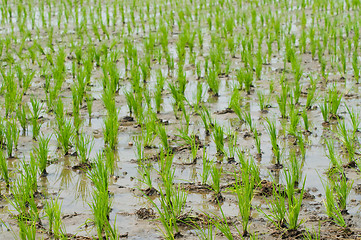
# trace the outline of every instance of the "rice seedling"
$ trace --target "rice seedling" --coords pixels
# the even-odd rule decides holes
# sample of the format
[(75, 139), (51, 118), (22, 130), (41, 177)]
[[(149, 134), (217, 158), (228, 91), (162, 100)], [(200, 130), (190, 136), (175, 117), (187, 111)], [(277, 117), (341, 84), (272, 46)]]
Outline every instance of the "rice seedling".
[(240, 180), (236, 173), (235, 174), (235, 189), (237, 196), (238, 202), (238, 206), (242, 221), (242, 228), (243, 232), (242, 236), (244, 237), (248, 235), (248, 225), (250, 218), (251, 208), (251, 204), (253, 197), (253, 192), (255, 185), (255, 180), (253, 175), (250, 175), (250, 173), (246, 167), (246, 169), (242, 169), (241, 174), (241, 179)]
[(297, 132), (297, 128), (300, 120), (299, 115), (298, 109), (295, 109), (294, 105), (292, 104), (290, 104), (290, 111), (289, 115), (290, 119), (289, 134), (295, 136)]
[(237, 132), (232, 132), (232, 131), (230, 128), (227, 134), (228, 148), (228, 158), (229, 160), (233, 160), (235, 158), (235, 154), (237, 147)]
[(208, 227), (204, 228), (201, 228), (203, 227), (198, 225), (200, 224), (192, 223), (192, 226), (196, 226), (195, 227), (197, 230), (196, 235), (197, 233), (198, 238), (202, 240), (211, 240), (215, 239), (214, 227), (210, 220), (208, 220), (206, 226)]
[(12, 158), (13, 156), (13, 150), (16, 149), (17, 149), (19, 136), (19, 131), (16, 124), (15, 120), (7, 120), (6, 123), (5, 129), (6, 147), (8, 158)]
[(25, 135), (27, 128), (27, 115), (25, 106), (27, 105), (19, 104), (17, 109), (16, 111), (16, 115), (21, 127), (23, 131), (24, 136)]
[(311, 232), (310, 230), (306, 228), (305, 232), (303, 236), (305, 239), (310, 240), (320, 240), (321, 238), (321, 224), (319, 221), (318, 230), (319, 231), (316, 231), (313, 226)]
[(219, 155), (223, 155), (225, 153), (224, 146), (224, 132), (222, 126), (218, 125), (215, 121), (214, 125), (213, 138), (213, 139), (216, 145), (217, 153)]
[(221, 217), (214, 215), (214, 218), (210, 218), (213, 220), (211, 220), (214, 226), (229, 240), (233, 240), (234, 238), (229, 224), (227, 220), (227, 218), (221, 207), (220, 206), (221, 216)]
[(41, 125), (39, 122), (40, 112), (41, 114), (42, 108), (42, 104), (37, 100), (33, 97), (30, 100), (32, 109), (31, 114), (32, 130), (33, 134), (33, 138), (35, 141), (39, 134)]
[(167, 133), (165, 127), (161, 125), (158, 125), (157, 131), (162, 143), (163, 149), (163, 150), (165, 153), (169, 153), (170, 151), (170, 145), (169, 145)]
[(78, 158), (80, 159), (80, 163), (82, 164), (86, 164), (89, 160), (90, 156), (90, 154), (94, 145), (94, 140), (91, 136), (87, 136), (83, 133), (80, 133), (75, 142), (75, 149), (77, 153)]
[(259, 102), (260, 109), (262, 112), (266, 110), (265, 97), (262, 93), (263, 92), (257, 91), (257, 94)]
[(281, 80), (281, 93), (278, 97), (277, 95), (277, 101), (281, 115), (282, 118), (287, 118), (287, 98), (289, 90), (289, 86), (282, 80), (284, 77), (284, 75)]
[(327, 101), (327, 99), (325, 98), (322, 105), (319, 105), (319, 106), (321, 110), (322, 115), (324, 123), (328, 123), (329, 117), (329, 107)]
[(220, 195), (220, 181), (223, 170), (222, 167), (218, 167), (215, 163), (213, 165), (210, 173), (212, 178), (212, 182), (211, 186), (216, 195)]
[(108, 226), (109, 219), (109, 215), (111, 210), (111, 202), (108, 191), (109, 181), (109, 173), (105, 162), (102, 160), (101, 155), (98, 155), (96, 159), (95, 165), (92, 169), (88, 174), (89, 179), (91, 180), (94, 185), (95, 189), (92, 195), (92, 201), (89, 205), (92, 211), (93, 215), (93, 220), (97, 230), (98, 237), (101, 238), (103, 234), (106, 230)]
[(211, 173), (212, 168), (213, 164), (208, 158), (208, 155), (205, 149), (206, 148), (203, 148), (202, 163), (203, 169), (202, 167), (201, 182), (204, 186), (205, 185), (207, 184), (209, 176)]
[(350, 162), (354, 160), (355, 152), (355, 147), (356, 141), (355, 134), (353, 131), (349, 131), (346, 126), (346, 124), (344, 118), (341, 122), (340, 120), (339, 123), (337, 126), (337, 134), (339, 137), (343, 145), (347, 151), (348, 157)]
[(47, 137), (46, 137), (42, 135), (42, 136), (39, 137), (38, 142), (38, 147), (34, 150), (37, 160), (38, 160), (39, 168), (41, 176), (46, 176), (47, 174), (46, 168), (48, 163), (49, 146), (49, 142), (51, 138), (51, 134)]
[(330, 219), (336, 223), (338, 225), (342, 227), (346, 227), (347, 225), (343, 216), (342, 215), (341, 210), (339, 206), (335, 197), (334, 191), (331, 184), (328, 182), (322, 181), (323, 186), (325, 191), (325, 196), (327, 198), (323, 200), (324, 205), (326, 210), (326, 213)]
[(295, 185), (297, 180), (297, 175), (293, 172), (289, 172), (285, 171), (286, 188), (286, 192), (288, 199), (288, 210), (286, 213), (286, 218), (288, 225), (288, 229), (290, 230), (294, 230), (298, 228), (301, 223), (299, 221), (299, 216), (301, 208), (304, 193), (305, 181), (307, 179), (304, 179), (301, 190), (298, 197), (296, 196), (295, 195)]
[(277, 136), (275, 122), (270, 120), (269, 118), (266, 119), (267, 124), (266, 126), (265, 124), (266, 130), (270, 136), (272, 148), (272, 151), (274, 155), (276, 158), (276, 166), (282, 167), (280, 160), (281, 160), (281, 151), (279, 146), (277, 142)]
[(263, 214), (274, 226), (280, 229), (284, 227), (286, 223), (286, 214), (287, 210), (286, 205), (286, 200), (285, 195), (281, 190), (279, 185), (273, 184), (272, 190), (271, 199), (264, 198), (267, 203), (267, 205), (269, 209), (269, 213), (267, 213), (260, 208), (256, 209)]
[(220, 81), (215, 70), (211, 69), (206, 76), (206, 80), (208, 85), (210, 89), (216, 98), (217, 97), (219, 96), (219, 94)]
[(75, 131), (72, 125), (68, 120), (64, 120), (64, 121), (63, 125), (57, 127), (59, 128), (55, 130), (55, 131), (58, 143), (62, 149), (64, 155), (70, 154), (69, 153), (69, 151), (71, 147), (72, 142), (74, 137)]
[(308, 91), (307, 96), (305, 107), (305, 109), (309, 110), (310, 108), (311, 110), (312, 106), (316, 100), (317, 99), (316, 94), (316, 85), (312, 85)]
[(104, 130), (103, 128), (104, 136), (104, 143), (111, 147), (109, 148), (116, 149), (118, 141), (118, 134), (119, 124), (118, 120), (117, 111), (116, 111), (112, 114), (108, 114), (104, 122)]
[(332, 167), (328, 170), (332, 170), (331, 174), (334, 170), (334, 172), (342, 172), (342, 162), (340, 158), (336, 156), (335, 151), (334, 145), (334, 141), (332, 139), (326, 140), (325, 138), (326, 148), (327, 146), (327, 151), (326, 155), (330, 161), (332, 165)]
[(36, 234), (37, 230), (36, 226), (36, 222), (32, 221), (31, 224), (29, 224), (26, 218), (24, 218), (20, 217), (18, 220), (19, 234), (19, 238), (22, 240), (35, 240), (36, 238)]
[(64, 225), (62, 221), (61, 214), (62, 203), (59, 203), (59, 197), (55, 198), (52, 198), (46, 201), (44, 208), (44, 212), (48, 220), (49, 224), (49, 233), (54, 234), (54, 238), (62, 239), (66, 237), (65, 232), (66, 234)]
[(309, 129), (309, 121), (307, 113), (305, 109), (304, 109), (301, 114), (303, 120), (304, 126), (306, 132), (310, 132)]
[(338, 115), (337, 114), (342, 98), (342, 94), (339, 94), (335, 85), (333, 88), (329, 89), (328, 96), (328, 104), (329, 104), (328, 108), (330, 112), (332, 118), (337, 119), (338, 119)]
[(358, 130), (360, 123), (360, 115), (357, 111), (356, 114), (354, 109), (350, 109), (347, 105), (345, 105), (347, 110), (349, 114), (353, 129), (353, 134), (354, 134), (359, 131)]
[(244, 112), (243, 114), (243, 118), (245, 122), (248, 126), (251, 132), (255, 131), (254, 130), (254, 128), (252, 118), (250, 112)]
[(4, 180), (6, 184), (6, 187), (9, 188), (10, 186), (10, 180), (8, 164), (4, 155), (3, 151), (1, 149), (0, 152), (0, 174), (1, 176)]
[(347, 180), (347, 179), (344, 173), (341, 176), (333, 180), (332, 181), (333, 188), (336, 195), (339, 206), (341, 211), (345, 211), (346, 209), (347, 201), (353, 186), (354, 181), (352, 180)]

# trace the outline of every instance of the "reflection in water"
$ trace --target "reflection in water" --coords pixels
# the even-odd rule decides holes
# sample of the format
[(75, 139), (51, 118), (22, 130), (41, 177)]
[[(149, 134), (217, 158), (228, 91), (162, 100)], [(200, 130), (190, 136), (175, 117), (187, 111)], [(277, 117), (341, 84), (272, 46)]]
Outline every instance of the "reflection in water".
[(72, 171), (67, 166), (63, 165), (63, 167), (59, 176), (58, 180), (56, 182), (60, 181), (60, 188), (63, 189), (67, 189), (71, 183), (72, 181), (72, 177), (71, 179), (72, 173)]
[(80, 198), (84, 201), (86, 201), (88, 196), (90, 195), (90, 191), (88, 181), (89, 181), (87, 176), (85, 173), (81, 173), (79, 176), (77, 183), (75, 194), (75, 199), (79, 199)]
[(49, 192), (48, 193), (49, 188), (48, 184), (49, 182), (48, 178), (45, 176), (44, 177), (40, 177), (39, 185), (40, 191), (44, 196), (48, 196)]

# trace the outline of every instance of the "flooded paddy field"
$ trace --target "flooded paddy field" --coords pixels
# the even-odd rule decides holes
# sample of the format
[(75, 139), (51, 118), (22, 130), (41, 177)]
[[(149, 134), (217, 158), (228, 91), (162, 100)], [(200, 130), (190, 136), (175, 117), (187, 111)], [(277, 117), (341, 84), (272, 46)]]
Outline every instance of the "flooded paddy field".
[(361, 199), (360, 118), (360, 1), (296, 0), (292, 1), (170, 0), (149, 0), (9, 1), (0, 4), (0, 147), (0, 239), (307, 239), (361, 239), (360, 203)]

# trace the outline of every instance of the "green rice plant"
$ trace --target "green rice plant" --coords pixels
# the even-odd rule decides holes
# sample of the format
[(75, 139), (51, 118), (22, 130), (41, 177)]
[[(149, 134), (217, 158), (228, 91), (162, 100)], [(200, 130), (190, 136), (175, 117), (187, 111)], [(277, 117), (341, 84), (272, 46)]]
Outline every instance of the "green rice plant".
[(118, 120), (117, 111), (116, 111), (113, 113), (108, 115), (104, 121), (104, 126), (103, 130), (104, 134), (104, 142), (114, 150), (115, 149), (116, 149), (118, 141), (118, 134), (119, 124)]
[(244, 114), (242, 112), (240, 104), (241, 100), (241, 97), (238, 89), (234, 89), (232, 94), (230, 103), (229, 104), (229, 108), (233, 110), (233, 111), (237, 116), (242, 123), (244, 121), (243, 116), (244, 118)]
[(345, 175), (346, 174), (342, 174), (340, 177), (331, 180), (335, 194), (336, 195), (338, 204), (341, 211), (346, 211), (347, 201), (353, 186), (354, 181), (352, 180), (348, 180)]
[(251, 70), (247, 69), (244, 76), (244, 82), (245, 90), (249, 96), (250, 92), (251, 94), (251, 89), (253, 81), (253, 72)]
[(173, 106), (177, 112), (178, 111), (181, 110), (181, 106), (185, 104), (183, 103), (184, 99), (184, 95), (183, 95), (175, 84), (169, 83), (169, 88), (171, 92), (173, 99)]
[(219, 96), (220, 79), (219, 78), (217, 74), (216, 70), (211, 69), (206, 76), (206, 80), (209, 87), (212, 92), (216, 97)]
[(210, 217), (211, 219), (212, 224), (229, 240), (233, 240), (234, 239), (229, 223), (228, 224), (227, 218), (223, 211), (221, 207), (220, 206), (221, 216), (222, 217), (215, 215), (212, 217)]
[(31, 221), (31, 223), (29, 224), (27, 219), (23, 217), (19, 217), (18, 220), (19, 234), (19, 238), (22, 240), (35, 240), (36, 238), (36, 231), (37, 233), (36, 223), (35, 221)]
[(354, 79), (355, 79), (357, 83), (359, 83), (360, 73), (358, 61), (358, 56), (356, 50), (352, 57), (352, 66), (354, 73)]
[(305, 231), (305, 233), (303, 235), (304, 239), (309, 240), (321, 240), (321, 222), (319, 222), (318, 229), (317, 233), (313, 226), (311, 232), (310, 230), (306, 228)]
[(141, 162), (140, 166), (139, 164), (138, 172), (140, 176), (141, 176), (139, 180), (143, 183), (149, 188), (147, 189), (152, 189), (153, 187), (153, 182), (151, 174), (152, 168), (152, 166), (150, 162), (145, 163)]
[(63, 103), (60, 97), (59, 100), (57, 102), (55, 110), (55, 118), (57, 122), (58, 129), (59, 129), (63, 126), (65, 122), (64, 107)]
[(326, 155), (329, 159), (332, 165), (332, 169), (337, 172), (342, 172), (342, 162), (340, 158), (336, 156), (335, 152), (334, 143), (333, 139), (325, 139), (326, 147), (327, 147), (327, 151)]
[(266, 110), (265, 97), (262, 93), (261, 91), (257, 91), (257, 94), (259, 102), (260, 109), (261, 111), (265, 111)]
[(319, 105), (319, 106), (321, 110), (322, 116), (325, 123), (328, 123), (329, 117), (329, 107), (327, 101), (327, 99), (325, 98), (322, 105)]
[(195, 107), (198, 107), (203, 101), (204, 93), (203, 88), (203, 84), (202, 82), (198, 82), (197, 85), (196, 96)]
[(197, 142), (194, 134), (192, 134), (190, 138), (189, 144), (191, 149), (191, 161), (194, 162), (197, 160), (197, 155), (199, 147), (199, 144)]
[(212, 119), (209, 111), (207, 107), (206, 106), (202, 106), (199, 110), (198, 113), (200, 116), (203, 123), (203, 124), (205, 131), (206, 136), (209, 136), (212, 125)]
[(250, 112), (246, 112), (246, 110), (243, 114), (243, 118), (245, 122), (245, 124), (246, 122), (251, 132), (253, 132), (254, 131), (253, 122)]
[(337, 202), (337, 199), (335, 198), (335, 194), (331, 183), (323, 181), (322, 182), (325, 191), (325, 195), (326, 199), (323, 199), (324, 204), (328, 217), (338, 225), (345, 228), (347, 225), (343, 216), (342, 215), (341, 210)]
[(7, 199), (8, 202), (14, 209), (18, 214), (18, 218), (24, 218), (36, 222), (40, 219), (38, 210), (35, 202), (34, 195), (37, 191), (37, 174), (38, 170), (37, 165), (35, 159), (31, 153), (30, 156), (30, 162), (27, 164), (24, 159), (21, 163), (22, 167), (19, 177), (15, 181), (11, 188), (12, 199)]
[(238, 202), (238, 206), (242, 221), (242, 228), (243, 232), (242, 236), (244, 237), (248, 235), (248, 225), (250, 218), (251, 209), (251, 205), (253, 197), (253, 191), (255, 186), (255, 182), (254, 176), (249, 174), (251, 173), (246, 170), (247, 169), (242, 169), (241, 174), (241, 178), (240, 180), (236, 173), (235, 174), (235, 189), (237, 196)]
[(77, 154), (78, 158), (80, 159), (80, 163), (83, 164), (84, 164), (88, 163), (90, 156), (90, 154), (94, 145), (94, 141), (93, 137), (89, 136), (87, 136), (83, 133), (80, 133), (75, 142), (75, 147)]
[(295, 109), (295, 106), (292, 104), (290, 104), (290, 114), (289, 112), (290, 119), (289, 134), (295, 136), (297, 132), (297, 129), (299, 122), (300, 119), (298, 109)]
[(332, 118), (338, 119), (338, 117), (337, 112), (340, 105), (342, 99), (342, 95), (341, 93), (339, 94), (336, 86), (332, 87), (334, 88), (329, 89), (328, 96), (328, 102), (329, 106), (328, 108), (330, 112)]
[(51, 138), (51, 136), (50, 134), (47, 138), (43, 135), (39, 137), (38, 142), (38, 147), (34, 150), (36, 157), (38, 161), (39, 168), (41, 176), (46, 176), (47, 174), (46, 168), (48, 163), (49, 146), (49, 142)]
[(269, 213), (267, 213), (260, 208), (256, 209), (263, 214), (274, 226), (280, 229), (284, 227), (286, 222), (286, 214), (287, 210), (286, 205), (286, 199), (280, 187), (280, 185), (277, 185), (273, 183), (272, 193), (270, 197), (271, 199), (264, 198), (267, 203), (268, 209), (269, 209)]
[(354, 132), (347, 129), (346, 124), (344, 118), (341, 122), (340, 120), (339, 123), (337, 126), (337, 134), (339, 137), (343, 145), (347, 151), (349, 160), (350, 162), (354, 160), (355, 152), (355, 147), (356, 137)]
[(157, 132), (160, 139), (161, 139), (162, 147), (163, 145), (163, 150), (165, 153), (169, 153), (170, 151), (170, 147), (167, 134), (165, 127), (163, 125), (159, 124), (157, 128)]
[(6, 144), (6, 124), (5, 126), (4, 121), (0, 116), (0, 147), (3, 148)]
[(214, 163), (213, 165), (210, 173), (212, 178), (212, 182), (211, 186), (216, 195), (220, 194), (221, 190), (220, 187), (220, 181), (223, 170), (223, 168), (221, 167), (216, 167), (218, 166)]
[(16, 124), (15, 120), (8, 120), (7, 122), (6, 120), (5, 133), (6, 143), (6, 147), (8, 158), (12, 158), (13, 156), (13, 150), (14, 148), (17, 149), (19, 136), (19, 131)]
[(229, 129), (227, 136), (228, 144), (228, 159), (234, 159), (236, 150), (237, 148), (237, 132), (233, 132), (232, 129)]
[(303, 121), (305, 129), (306, 132), (310, 132), (309, 129), (309, 122), (308, 118), (307, 111), (304, 109), (301, 114)]
[(6, 184), (6, 187), (9, 188), (10, 186), (10, 180), (9, 173), (8, 164), (4, 155), (3, 151), (1, 149), (0, 152), (0, 175), (4, 180)]
[(210, 220), (208, 220), (206, 224), (205, 223), (206, 227), (204, 228), (198, 224), (196, 223), (192, 223), (192, 226), (196, 226), (195, 227), (197, 231), (196, 233), (197, 235), (200, 240), (214, 240), (215, 238), (214, 227)]
[(109, 173), (105, 161), (102, 160), (101, 155), (98, 155), (95, 162), (95, 166), (92, 169), (88, 174), (89, 179), (91, 180), (94, 185), (95, 189), (92, 195), (92, 201), (89, 205), (92, 211), (93, 215), (93, 220), (95, 224), (97, 231), (98, 237), (102, 239), (103, 231), (104, 233), (109, 225), (109, 216), (111, 209), (111, 202), (108, 191), (109, 181)]
[(358, 130), (360, 123), (360, 116), (359, 112), (355, 112), (354, 109), (350, 109), (347, 105), (345, 105), (350, 117), (353, 129), (353, 134), (354, 134), (359, 131)]
[(316, 94), (316, 85), (312, 85), (309, 89), (307, 95), (305, 107), (306, 110), (307, 108), (307, 110), (312, 108), (312, 106), (316, 100), (317, 99)]
[(201, 175), (202, 181), (202, 185), (206, 185), (208, 181), (209, 176), (211, 172), (213, 164), (211, 160), (210, 162), (208, 158), (208, 154), (205, 149), (206, 148), (203, 148), (202, 163), (203, 168), (201, 169), (203, 170)]
[(5, 117), (9, 117), (14, 110), (16, 105), (21, 98), (20, 97), (22, 96), (20, 92), (18, 95), (18, 86), (16, 82), (15, 81), (15, 77), (14, 73), (10, 70), (6, 73), (5, 70), (1, 70), (1, 74), (3, 78), (3, 82), (2, 87), (5, 91), (4, 93), (5, 103)]
[(144, 151), (144, 145), (142, 140), (142, 136), (141, 135), (139, 136), (134, 136), (133, 139), (135, 147), (136, 147), (135, 154), (138, 160), (139, 161), (140, 161), (145, 158)]
[(59, 203), (59, 197), (55, 198), (51, 198), (50, 200), (46, 201), (44, 208), (44, 212), (48, 220), (49, 224), (49, 233), (54, 234), (54, 238), (62, 239), (66, 237), (65, 234), (65, 227), (62, 221), (61, 215), (61, 211), (62, 203)]
[(20, 218), (29, 218), (28, 209), (28, 207), (27, 207), (31, 197), (31, 190), (29, 185), (25, 178), (26, 177), (22, 174), (15, 180), (13, 186), (12, 184), (11, 192), (13, 196), (13, 198), (11, 199), (7, 199), (7, 200), (17, 213)]
[(217, 154), (220, 155), (224, 155), (225, 151), (224, 148), (224, 131), (222, 127), (215, 122), (214, 124), (213, 139), (216, 145)]
[(35, 141), (39, 134), (41, 125), (39, 122), (39, 119), (42, 108), (42, 104), (38, 100), (33, 97), (30, 100), (32, 109), (31, 114), (32, 130), (33, 134), (33, 138)]
[(298, 160), (294, 151), (291, 151), (290, 154), (289, 159), (288, 170), (293, 177), (294, 177), (295, 184), (297, 187), (302, 178), (302, 171), (301, 173), (304, 163), (305, 162), (301, 160)]
[(281, 93), (278, 95), (280, 96), (276, 96), (278, 105), (279, 106), (279, 110), (282, 118), (287, 118), (287, 98), (289, 90), (289, 86), (286, 83), (282, 82), (281, 85)]
[(173, 160), (173, 155), (166, 155), (162, 152), (161, 152), (163, 156), (160, 157), (161, 161), (161, 168), (159, 173), (163, 182), (163, 187), (159, 188), (160, 198), (160, 207), (152, 200), (148, 197), (152, 204), (157, 210), (159, 215), (159, 220), (163, 223), (164, 230), (161, 230), (164, 236), (168, 239), (174, 239), (174, 236), (179, 230), (177, 223), (179, 218), (182, 214), (187, 200), (188, 193), (181, 190), (179, 185), (177, 186), (174, 185), (174, 179), (175, 169), (172, 169), (171, 167)]
[(294, 230), (298, 228), (301, 223), (299, 221), (299, 215), (302, 203), (304, 193), (305, 181), (307, 179), (304, 179), (301, 190), (298, 197), (295, 196), (295, 186), (297, 179), (296, 180), (297, 176), (294, 172), (289, 172), (285, 171), (286, 188), (286, 192), (288, 199), (288, 210), (286, 213), (286, 218), (288, 225), (288, 229), (290, 230)]
[(57, 127), (59, 128), (55, 130), (55, 131), (58, 143), (62, 149), (64, 155), (70, 154), (69, 153), (69, 151), (71, 147), (71, 144), (73, 140), (75, 133), (75, 131), (73, 127), (71, 122), (65, 119), (63, 125)]
[(16, 112), (16, 116), (19, 122), (21, 127), (22, 127), (23, 133), (24, 134), (26, 133), (27, 127), (27, 116), (26, 109), (24, 104), (19, 104), (17, 109)]
[(257, 129), (256, 128), (255, 126), (254, 130), (254, 134), (255, 144), (257, 151), (258, 156), (260, 157), (262, 155), (261, 146), (261, 142), (259, 134)]
[(156, 109), (157, 113), (160, 113), (161, 109), (162, 99), (162, 92), (163, 90), (161, 88), (157, 87), (154, 94), (154, 98), (156, 106)]
[(272, 151), (276, 158), (277, 163), (276, 164), (277, 166), (281, 166), (281, 161), (280, 163), (281, 157), (281, 151), (279, 146), (277, 142), (277, 138), (276, 127), (275, 122), (270, 120), (269, 118), (266, 119), (267, 124), (266, 126), (265, 124), (266, 130), (270, 136), (272, 148)]
[[(114, 173), (116, 166), (116, 158), (115, 153), (109, 146), (105, 147), (103, 154), (103, 158), (105, 158), (106, 165), (109, 173), (110, 175), (114, 175)], [(93, 147), (93, 144), (92, 145)]]

